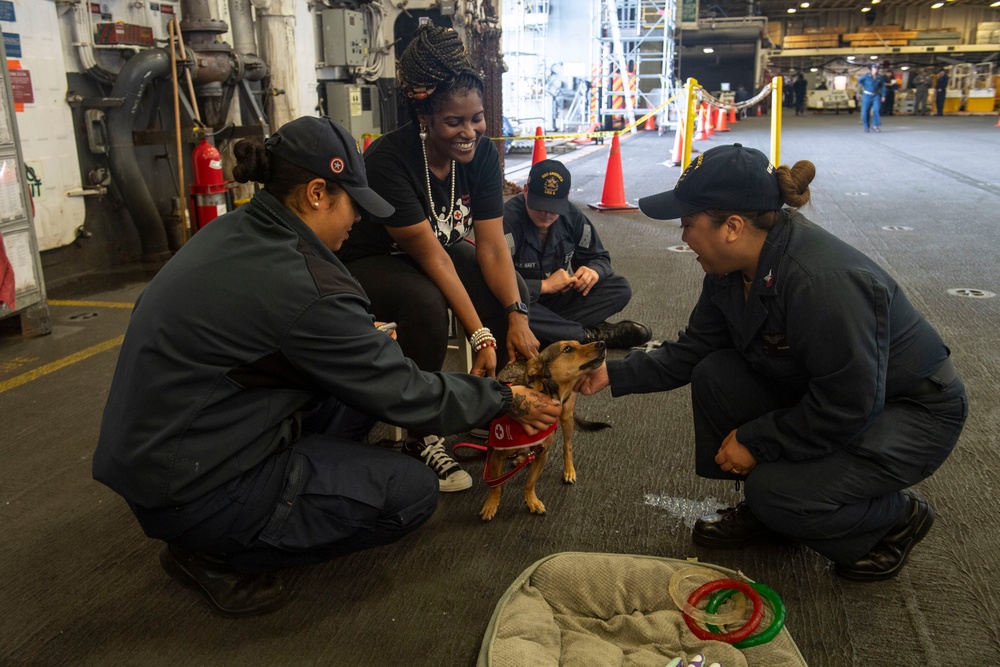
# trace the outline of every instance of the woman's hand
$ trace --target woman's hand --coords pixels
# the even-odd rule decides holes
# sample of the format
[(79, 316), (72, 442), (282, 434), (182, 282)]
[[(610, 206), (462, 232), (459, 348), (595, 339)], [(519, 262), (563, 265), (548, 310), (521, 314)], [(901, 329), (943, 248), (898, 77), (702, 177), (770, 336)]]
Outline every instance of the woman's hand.
[(576, 391), (584, 395), (592, 395), (602, 390), (610, 384), (609, 376), (607, 370), (606, 364), (603, 364), (596, 369), (581, 378), (576, 385)]
[(748, 475), (757, 464), (756, 459), (744, 445), (737, 440), (735, 428), (725, 438), (716, 456), (715, 460), (724, 471), (742, 475)]
[(473, 367), (470, 371), (472, 375), (476, 375), (482, 377), (495, 377), (497, 363), (496, 350), (488, 346), (483, 348), (474, 356), (473, 363)]
[(545, 430), (558, 419), (561, 413), (562, 406), (560, 401), (549, 397), (531, 388), (516, 385), (511, 387), (513, 395), (513, 400), (507, 414), (520, 423), (529, 436)]
[(519, 313), (513, 313), (509, 315), (506, 345), (508, 354), (508, 360), (512, 361), (516, 359), (518, 355), (527, 359), (531, 359), (538, 355), (540, 344), (528, 326), (528, 317)]

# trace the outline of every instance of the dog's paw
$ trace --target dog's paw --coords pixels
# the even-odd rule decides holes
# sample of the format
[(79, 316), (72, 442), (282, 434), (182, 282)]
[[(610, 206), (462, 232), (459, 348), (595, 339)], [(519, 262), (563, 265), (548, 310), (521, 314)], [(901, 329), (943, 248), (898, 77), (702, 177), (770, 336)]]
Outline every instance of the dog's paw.
[(564, 484), (574, 484), (577, 480), (577, 478), (575, 470), (568, 470), (564, 472), (563, 479)]
[(480, 511), (479, 515), (482, 520), (487, 521), (491, 520), (495, 515), (497, 511), (498, 506), (494, 504), (492, 505), (488, 503), (484, 505)]
[(536, 498), (532, 499), (526, 499), (526, 503), (530, 512), (536, 514), (546, 514), (546, 509), (544, 505), (541, 501)]

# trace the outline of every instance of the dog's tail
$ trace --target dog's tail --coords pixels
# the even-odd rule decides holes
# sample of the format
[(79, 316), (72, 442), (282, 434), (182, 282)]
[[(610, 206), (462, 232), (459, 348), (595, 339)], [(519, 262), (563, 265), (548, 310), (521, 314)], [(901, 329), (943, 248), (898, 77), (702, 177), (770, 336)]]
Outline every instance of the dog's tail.
[(592, 432), (599, 431), (611, 428), (610, 424), (602, 422), (594, 422), (583, 419), (574, 415), (574, 422), (577, 428), (586, 432)]

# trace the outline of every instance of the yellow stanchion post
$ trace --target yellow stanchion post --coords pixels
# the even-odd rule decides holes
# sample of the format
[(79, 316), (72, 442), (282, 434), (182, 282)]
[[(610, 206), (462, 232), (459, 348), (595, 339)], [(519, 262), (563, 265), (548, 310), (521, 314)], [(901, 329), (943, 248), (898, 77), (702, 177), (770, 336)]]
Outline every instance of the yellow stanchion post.
[(780, 166), (780, 139), (782, 115), (783, 79), (780, 75), (774, 77), (772, 81), (771, 120), (770, 157), (772, 164), (776, 166)]
[(695, 78), (688, 78), (686, 85), (686, 112), (684, 116), (685, 127), (684, 128), (684, 138), (683, 157), (681, 167), (683, 171), (691, 162), (692, 143), (694, 127), (696, 99), (695, 93), (698, 83)]

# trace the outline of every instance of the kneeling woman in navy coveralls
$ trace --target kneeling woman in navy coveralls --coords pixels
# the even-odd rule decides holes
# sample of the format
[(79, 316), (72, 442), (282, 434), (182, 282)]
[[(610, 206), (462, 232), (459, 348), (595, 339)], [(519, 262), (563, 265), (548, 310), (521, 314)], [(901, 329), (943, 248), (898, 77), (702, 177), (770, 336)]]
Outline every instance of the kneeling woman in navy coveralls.
[(691, 383), (696, 446), (696, 474), (707, 478), (745, 480), (745, 501), (697, 521), (692, 540), (706, 547), (735, 548), (768, 538), (791, 538), (831, 559), (839, 576), (858, 581), (878, 581), (898, 575), (912, 547), (924, 537), (935, 519), (932, 507), (912, 486), (931, 475), (951, 453), (968, 415), (965, 389), (937, 332), (913, 307), (898, 284), (872, 260), (791, 209), (807, 204), (815, 167), (810, 161), (775, 168), (763, 153), (737, 144), (708, 150), (684, 171), (674, 190), (639, 200), (641, 211), (656, 219), (681, 219), (683, 237), (706, 272), (701, 295), (679, 340), (649, 352), (633, 352), (588, 376), (580, 390), (589, 395), (609, 385), (614, 396), (669, 390)]
[(286, 124), (263, 144), (241, 141), (236, 146), (236, 180), (265, 184), (251, 201), (200, 230), (157, 274), (137, 301), (120, 353), (93, 462), (93, 476), (124, 497), (147, 535), (167, 542), (159, 561), (174, 579), (201, 592), (216, 611), (232, 617), (263, 613), (281, 606), (288, 594), (275, 570), (288, 566), (314, 563), (397, 540), (424, 523), (436, 509), (439, 481), (426, 465), (400, 453), (361, 442), (376, 420), (443, 433), (460, 432), (507, 412), (534, 433), (555, 421), (561, 408), (541, 394), (473, 375), (423, 372), (403, 355), (398, 344), (374, 325), (367, 296), (335, 255), (363, 208), (377, 215), (391, 215), (392, 207), (368, 188), (364, 164), (353, 137), (328, 118), (306, 118)]

